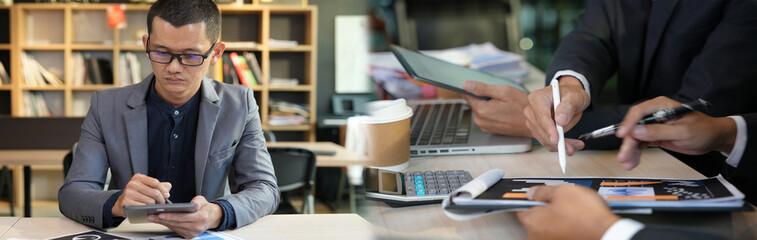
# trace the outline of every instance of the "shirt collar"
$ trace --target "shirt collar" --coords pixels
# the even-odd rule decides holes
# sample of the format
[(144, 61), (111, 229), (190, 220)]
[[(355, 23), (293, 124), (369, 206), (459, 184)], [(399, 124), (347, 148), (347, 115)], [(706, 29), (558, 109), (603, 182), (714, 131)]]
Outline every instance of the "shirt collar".
[(195, 109), (197, 103), (202, 91), (202, 85), (200, 88), (192, 98), (183, 105), (176, 108), (169, 104), (158, 95), (155, 89), (154, 85), (156, 80), (153, 78), (147, 99), (147, 103), (152, 105), (158, 107), (159, 111), (164, 112), (171, 114), (175, 111), (178, 110), (180, 114), (177, 115), (183, 115), (189, 110)]

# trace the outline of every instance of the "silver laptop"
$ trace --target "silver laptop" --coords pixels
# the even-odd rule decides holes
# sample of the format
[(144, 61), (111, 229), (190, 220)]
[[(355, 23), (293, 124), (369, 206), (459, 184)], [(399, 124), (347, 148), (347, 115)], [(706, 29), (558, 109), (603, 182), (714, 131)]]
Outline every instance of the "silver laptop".
[(525, 152), (530, 150), (532, 145), (532, 138), (505, 136), (483, 132), (474, 122), (471, 107), (462, 99), (435, 99), (433, 100), (411, 100), (407, 102), (414, 112), (411, 120), (410, 137), (411, 146), (410, 151), (410, 157), (444, 155), (477, 154), (492, 154)]

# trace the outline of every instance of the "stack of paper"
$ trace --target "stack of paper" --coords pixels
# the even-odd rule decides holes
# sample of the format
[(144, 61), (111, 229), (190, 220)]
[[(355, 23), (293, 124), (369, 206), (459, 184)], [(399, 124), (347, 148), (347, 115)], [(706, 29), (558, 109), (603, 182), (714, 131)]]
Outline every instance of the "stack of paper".
[(281, 101), (271, 100), (269, 104), (269, 115), (268, 124), (276, 126), (285, 126), (302, 125), (307, 123), (309, 116), (309, 108), (307, 105), (290, 103), (289, 102)]
[(275, 78), (271, 78), (270, 83), (271, 85), (284, 86), (295, 86), (299, 84), (299, 80), (295, 78), (279, 78), (273, 77)]
[(298, 42), (294, 40), (281, 40), (270, 38), (268, 42), (268, 45), (271, 47), (288, 47), (286, 48), (296, 47), (298, 44)]

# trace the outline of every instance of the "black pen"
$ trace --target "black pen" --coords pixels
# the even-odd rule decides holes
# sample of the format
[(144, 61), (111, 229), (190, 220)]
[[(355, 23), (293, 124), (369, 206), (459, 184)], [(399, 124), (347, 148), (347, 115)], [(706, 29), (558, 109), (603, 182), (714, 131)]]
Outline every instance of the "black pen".
[[(642, 125), (652, 123), (660, 123), (683, 115), (693, 111), (701, 111), (707, 109), (711, 104), (705, 100), (701, 99), (700, 99), (684, 104), (678, 107), (659, 111), (647, 116), (643, 119), (639, 121), (639, 125)], [(594, 131), (580, 135), (578, 139), (585, 140), (602, 137), (614, 134), (621, 125), (619, 124), (616, 124), (598, 129)]]

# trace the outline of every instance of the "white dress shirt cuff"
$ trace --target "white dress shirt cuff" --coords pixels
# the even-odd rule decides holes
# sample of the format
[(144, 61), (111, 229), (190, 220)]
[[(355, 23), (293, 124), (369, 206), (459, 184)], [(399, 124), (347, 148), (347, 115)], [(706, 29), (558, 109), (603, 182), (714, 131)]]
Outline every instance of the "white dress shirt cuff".
[(745, 150), (746, 145), (748, 136), (747, 135), (747, 126), (745, 121), (742, 116), (727, 116), (734, 120), (736, 124), (737, 128), (737, 132), (736, 139), (734, 146), (730, 153), (720, 152), (728, 158), (725, 161), (727, 164), (733, 167), (737, 167), (742, 157)]
[(591, 101), (591, 94), (590, 87), (589, 83), (584, 75), (579, 73), (572, 70), (561, 70), (556, 72), (552, 79), (553, 80), (555, 80), (562, 76), (571, 76), (577, 78), (582, 84), (584, 89), (587, 93), (589, 97), (589, 101)]
[(644, 228), (644, 224), (631, 219), (623, 218), (612, 225), (604, 234), (600, 240), (629, 240), (639, 231)]

